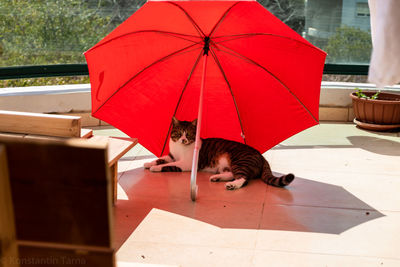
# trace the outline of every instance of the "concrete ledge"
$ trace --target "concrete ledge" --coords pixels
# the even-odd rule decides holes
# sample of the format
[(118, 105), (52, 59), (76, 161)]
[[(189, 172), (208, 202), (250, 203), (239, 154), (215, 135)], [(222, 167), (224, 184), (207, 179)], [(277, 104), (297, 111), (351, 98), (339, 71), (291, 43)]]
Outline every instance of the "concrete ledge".
[(0, 107), (4, 110), (9, 110), (29, 112), (54, 113), (65, 113), (83, 111), (90, 111), (91, 107), (90, 86), (89, 84), (79, 84), (77, 85), (43, 86), (6, 88), (0, 88)]
[(320, 107), (319, 112), (320, 112), (319, 117), (320, 121), (349, 121), (349, 108), (345, 107)]
[(20, 87), (0, 88), (0, 97), (5, 96), (38, 95), (47, 95), (60, 94), (81, 93), (85, 93), (90, 92), (90, 84), (73, 84), (69, 85), (64, 85), (42, 86)]
[[(77, 85), (43, 86), (12, 88), (0, 88), (0, 109), (5, 110), (48, 113), (56, 113), (74, 115), (78, 115), (82, 117), (82, 122), (83, 126), (103, 126), (108, 124), (90, 116), (91, 107), (90, 84), (79, 84)], [(320, 99), (320, 121), (352, 121), (354, 117), (351, 100), (349, 94), (359, 88), (367, 91), (376, 90), (375, 85), (366, 83), (323, 82), (322, 81)], [(400, 84), (395, 86), (386, 87), (381, 91), (389, 92), (400, 93)]]
[[(356, 83), (334, 82), (322, 82), (321, 88), (320, 101), (320, 106), (325, 107), (352, 107), (352, 102), (349, 94), (357, 90), (356, 88), (362, 89), (364, 91), (377, 91), (376, 85), (368, 83)], [(380, 91), (384, 92), (400, 93), (400, 85), (394, 85), (396, 86), (385, 87)]]

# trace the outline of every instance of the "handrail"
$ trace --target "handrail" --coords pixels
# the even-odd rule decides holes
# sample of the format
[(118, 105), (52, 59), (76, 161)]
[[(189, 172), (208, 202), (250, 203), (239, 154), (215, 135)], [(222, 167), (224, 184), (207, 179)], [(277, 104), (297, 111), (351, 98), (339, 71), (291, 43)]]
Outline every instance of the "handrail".
[(368, 73), (369, 65), (360, 65), (340, 64), (325, 64), (324, 69), (324, 74), (328, 74), (347, 75), (368, 75)]
[(88, 69), (87, 64), (57, 64), (53, 65), (42, 65), (22, 66), (4, 67), (0, 67), (0, 80), (10, 79), (29, 78), (49, 77), (64, 76), (73, 76), (88, 75)]
[[(75, 76), (88, 75), (88, 69), (87, 64), (56, 64), (54, 65), (44, 65), (22, 66), (0, 67), (0, 80), (10, 79), (29, 78), (49, 77), (64, 76)], [(369, 65), (358, 65), (336, 64), (325, 64), (323, 73), (326, 74), (351, 75), (368, 75), (368, 71)]]

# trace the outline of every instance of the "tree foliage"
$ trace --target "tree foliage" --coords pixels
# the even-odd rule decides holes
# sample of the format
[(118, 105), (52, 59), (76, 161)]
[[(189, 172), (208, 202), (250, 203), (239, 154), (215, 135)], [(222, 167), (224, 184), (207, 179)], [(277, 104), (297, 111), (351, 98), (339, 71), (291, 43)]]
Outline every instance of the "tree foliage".
[(145, 4), (147, 0), (85, 0), (89, 2), (89, 6), (93, 8), (93, 7), (97, 7), (102, 15), (110, 16), (110, 25), (116, 26), (120, 24), (124, 21), (138, 9), (144, 4)]
[[(143, 4), (146, 0), (24, 0), (0, 0), (0, 67), (26, 65), (35, 65), (85, 63), (83, 52), (90, 48), (127, 18)], [(34, 78), (7, 80), (0, 81), (0, 87), (40, 85), (75, 83), (86, 83), (90, 81), (87, 76), (72, 77)]]
[(110, 23), (110, 16), (102, 16), (99, 12), (97, 8), (90, 8), (87, 1), (77, 0), (16, 0), (8, 1), (0, 0), (0, 66), (24, 65), (47, 64), (72, 63), (83, 62), (84, 59), (82, 53), (108, 32), (111, 30)]
[(304, 0), (258, 0), (258, 2), (266, 8), (277, 17), (291, 28), (301, 35), (304, 30), (305, 24), (305, 7)]
[[(95, 44), (126, 19), (146, 2), (145, 0), (12, 0), (0, 0), (0, 67), (11, 66), (80, 63), (85, 63), (83, 53)], [(304, 10), (304, 0), (257, 0), (267, 9), (300, 34), (303, 32), (305, 23)], [(11, 86), (30, 85), (44, 83), (49, 84), (52, 80), (56, 83), (64, 83), (58, 78), (14, 80), (6, 83), (1, 82), (0, 86), (13, 85)], [(77, 81), (87, 81), (87, 77), (77, 79), (64, 78), (70, 82)]]
[(324, 50), (328, 53), (327, 60), (331, 63), (346, 63), (350, 62), (363, 64), (364, 63), (369, 63), (372, 46), (371, 40), (370, 33), (354, 27), (342, 26), (337, 28), (336, 32), (333, 36), (329, 38), (328, 43)]

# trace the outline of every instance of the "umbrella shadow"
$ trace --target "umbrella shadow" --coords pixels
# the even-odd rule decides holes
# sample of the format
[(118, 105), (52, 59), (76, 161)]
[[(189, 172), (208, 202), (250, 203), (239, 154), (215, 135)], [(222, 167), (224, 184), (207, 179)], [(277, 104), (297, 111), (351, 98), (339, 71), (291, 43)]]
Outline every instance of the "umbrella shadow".
[(239, 190), (232, 191), (224, 190), (224, 183), (212, 183), (208, 181), (209, 174), (199, 172), (197, 183), (199, 187), (198, 199), (195, 203), (190, 200), (190, 173), (152, 173), (142, 168), (128, 170), (120, 179), (119, 184), (128, 196), (128, 200), (119, 200), (115, 206), (116, 214), (116, 220), (115, 229), (117, 241), (116, 248), (120, 247), (153, 208), (159, 209), (205, 222), (222, 228), (272, 230), (296, 231), (333, 234), (339, 234), (349, 229), (372, 220), (386, 216), (349, 192), (343, 187), (327, 183), (319, 182), (309, 179), (297, 177), (293, 183), (286, 188), (278, 188), (265, 185), (261, 180), (253, 180), (245, 187)]
[(341, 186), (325, 183), (303, 178), (296, 177), (295, 182), (287, 188), (272, 188), (268, 191), (263, 217), (260, 225), (260, 229), (310, 232), (333, 234), (340, 234), (354, 227), (372, 220), (386, 216), (358, 198)]
[(352, 145), (373, 153), (384, 155), (395, 156), (400, 156), (400, 142), (393, 141), (391, 140), (368, 136), (350, 136), (346, 138), (351, 142)]

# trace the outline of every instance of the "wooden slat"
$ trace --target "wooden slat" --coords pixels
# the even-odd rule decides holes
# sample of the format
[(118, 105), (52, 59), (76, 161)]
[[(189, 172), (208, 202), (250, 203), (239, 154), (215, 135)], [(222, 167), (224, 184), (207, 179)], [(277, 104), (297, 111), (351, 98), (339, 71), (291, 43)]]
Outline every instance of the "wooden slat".
[(16, 223), (17, 240), (27, 240), (39, 242), (49, 242), (78, 245), (99, 246), (111, 247), (112, 212), (111, 195), (111, 183), (107, 160), (106, 142), (91, 143), (84, 139), (52, 140), (31, 140), (23, 138), (0, 138), (0, 143), (5, 144), (7, 151), (8, 162)]
[(91, 129), (82, 128), (81, 130), (81, 134), (80, 137), (83, 138), (91, 138), (93, 135), (93, 130)]
[(0, 132), (0, 137), (18, 137), (22, 138), (26, 136), (27, 134), (11, 133), (4, 133)]
[(78, 116), (72, 116), (49, 114), (32, 113), (11, 111), (0, 111), (0, 132), (34, 134), (67, 137), (80, 137), (81, 123), (81, 118)]
[(109, 140), (108, 145), (109, 147), (108, 152), (108, 156), (109, 164), (113, 164), (117, 162), (120, 158), (136, 145), (138, 143), (138, 139), (136, 138), (132, 138), (114, 137), (110, 137)]
[(87, 251), (106, 252), (113, 251), (113, 248), (105, 247), (94, 246), (80, 245), (76, 245), (57, 243), (41, 242), (22, 240), (18, 240), (17, 243), (18, 246), (37, 247), (44, 248), (65, 249), (72, 250)]
[[(66, 137), (49, 136), (43, 135), (28, 134), (8, 133), (0, 133), (0, 137), (17, 137), (29, 139), (39, 139), (54, 140), (58, 140), (68, 138)], [(89, 129), (81, 129), (81, 138), (87, 139), (93, 136), (93, 130)]]
[(112, 180), (112, 188), (113, 200), (113, 204), (115, 205), (117, 201), (117, 196), (118, 178), (118, 162), (114, 163), (115, 164), (110, 165), (110, 169)]
[(138, 143), (138, 139), (136, 138), (113, 137), (102, 136), (93, 136), (93, 137), (89, 139), (89, 141), (94, 143), (98, 142), (107, 141), (108, 143), (108, 161), (109, 165), (113, 165), (114, 164), (126, 153), (131, 149)]
[(31, 242), (28, 244), (19, 244), (19, 250), (21, 266), (53, 266), (57, 267), (74, 266), (86, 266), (107, 267), (111, 267), (115, 266), (115, 258), (113, 249), (99, 249), (91, 250), (90, 248), (72, 247), (61, 247), (56, 245), (56, 244), (48, 246), (41, 246)]
[(0, 145), (0, 267), (19, 266), (17, 260), (18, 256), (16, 240), (15, 229), (14, 215), (13, 211), (11, 193), (8, 172), (6, 153), (6, 149), (4, 145)]
[(66, 138), (64, 137), (47, 136), (43, 135), (27, 134), (22, 137), (26, 139), (41, 140), (39, 139), (44, 140), (61, 140)]

